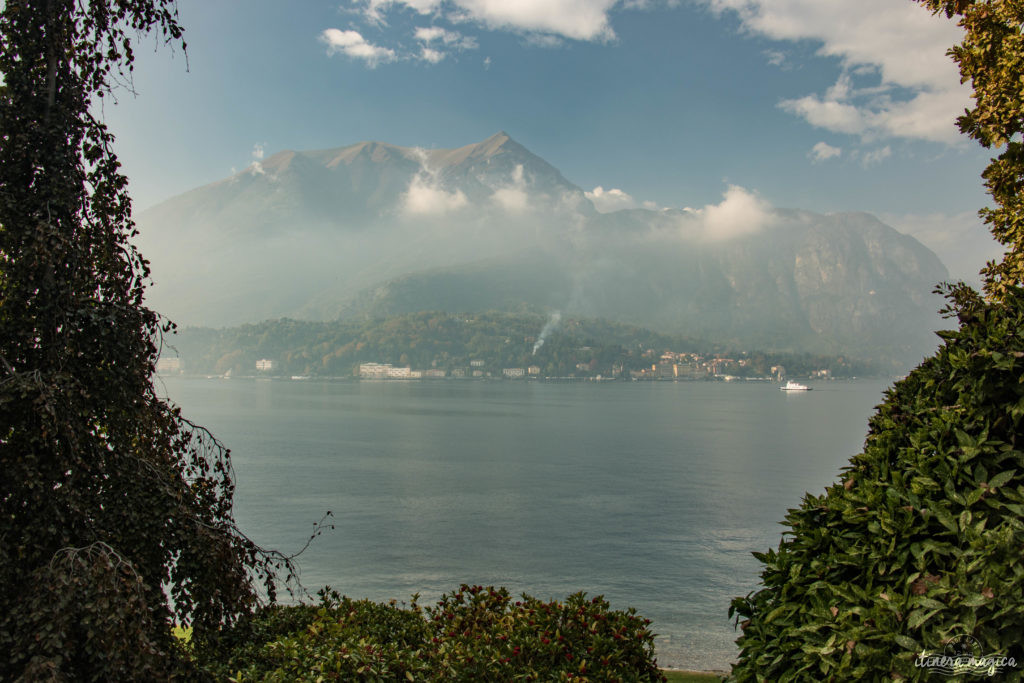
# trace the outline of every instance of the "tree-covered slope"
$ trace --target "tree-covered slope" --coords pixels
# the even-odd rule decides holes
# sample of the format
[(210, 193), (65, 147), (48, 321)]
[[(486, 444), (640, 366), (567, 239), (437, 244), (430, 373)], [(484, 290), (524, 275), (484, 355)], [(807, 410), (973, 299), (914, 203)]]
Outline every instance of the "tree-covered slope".
[[(167, 339), (163, 357), (180, 356), (185, 373), (255, 375), (256, 360), (274, 360), (276, 375), (349, 377), (359, 363), (388, 363), (420, 369), (467, 369), (473, 360), (482, 362), (481, 370), (500, 376), (504, 368), (538, 366), (541, 376), (615, 376), (660, 363), (664, 351), (731, 358), (735, 364), (723, 367), (722, 372), (766, 376), (773, 365), (784, 365), (793, 377), (826, 368), (838, 375), (863, 375), (878, 371), (879, 367), (843, 357), (802, 354), (769, 354), (711, 344), (678, 335), (663, 335), (646, 329), (598, 319), (550, 316), (538, 313), (509, 313), (450, 314), (436, 311), (400, 315), (389, 318), (359, 321), (313, 322), (282, 319), (226, 329), (188, 328)], [(546, 326), (543, 344), (533, 353)]]

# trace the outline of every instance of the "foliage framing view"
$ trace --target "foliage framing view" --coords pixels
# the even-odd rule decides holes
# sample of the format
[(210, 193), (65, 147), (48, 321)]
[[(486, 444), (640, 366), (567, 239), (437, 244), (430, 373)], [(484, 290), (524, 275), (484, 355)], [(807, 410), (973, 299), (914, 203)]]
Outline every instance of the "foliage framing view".
[(762, 590), (734, 601), (731, 610), (742, 628), (740, 661), (733, 669), (734, 680), (922, 679), (929, 675), (928, 655), (962, 654), (982, 662), (957, 673), (983, 675), (1002, 674), (1006, 680), (1020, 680), (1024, 671), (1024, 488), (1024, 446), (1020, 440), (1024, 418), (1024, 214), (1024, 144), (1024, 99), (1019, 88), (1024, 75), (1024, 13), (1019, 3), (1006, 0), (917, 0), (934, 12), (957, 18), (966, 31), (965, 41), (949, 51), (974, 89), (975, 106), (959, 119), (960, 130), (987, 147), (1005, 147), (982, 175), (997, 207), (981, 211), (996, 238), (1009, 249), (1003, 259), (984, 268), (986, 300), (962, 284), (949, 287), (950, 310), (959, 320), (959, 330), (942, 333), (943, 348), (892, 389), (872, 419), (863, 454), (854, 457), (838, 481), (821, 496), (808, 495), (786, 518), (787, 533), (778, 550), (756, 555), (764, 565)]
[(127, 182), (111, 149), (113, 138), (89, 107), (132, 73), (132, 39), (153, 32), (165, 43), (184, 43), (173, 0), (21, 0), (4, 2), (0, 20), (0, 329), (0, 465), (0, 652), (0, 680), (161, 680), (180, 664), (171, 635), (171, 620), (193, 625), (199, 643), (254, 607), (260, 581), (273, 598), (273, 571), (285, 558), (267, 554), (240, 533), (232, 518), (232, 482), (227, 450), (156, 396), (150, 379), (158, 353), (154, 340), (167, 330), (141, 300), (148, 266), (128, 241), (134, 231)]
[[(303, 606), (256, 611), (258, 581), (273, 600), (275, 571), (293, 572), (289, 558), (259, 548), (236, 529), (231, 510), (233, 487), (228, 453), (213, 437), (156, 396), (151, 380), (162, 334), (170, 330), (141, 300), (149, 267), (128, 241), (134, 233), (126, 181), (111, 150), (113, 138), (90, 111), (93, 98), (108, 95), (114, 82), (131, 77), (131, 34), (157, 33), (167, 44), (182, 40), (173, 0), (99, 1), (39, 0), (6, 3), (0, 13), (0, 265), (0, 466), (0, 652), (0, 680), (157, 680), (229, 677), (233, 672), (218, 670), (219, 655), (244, 654), (235, 664), (250, 669), (263, 665), (260, 634), (274, 628), (287, 644), (294, 624), (305, 636), (282, 675), (289, 681), (329, 663), (333, 674), (379, 678), (397, 670), (433, 680), (507, 674), (531, 680), (553, 675), (566, 679), (600, 665), (607, 679), (662, 680), (653, 660), (653, 634), (634, 613), (611, 612), (603, 600), (573, 596), (563, 604), (530, 601), (512, 606), (507, 592), (470, 588), (441, 600), (428, 625), (423, 612), (361, 604), (372, 620), (346, 630), (342, 619), (356, 614), (346, 601), (343, 613)], [(190, 627), (191, 643), (185, 647), (171, 635), (174, 622)], [(383, 649), (394, 646), (396, 638), (414, 649), (397, 651), (396, 662), (382, 661)], [(446, 641), (425, 656), (434, 623)], [(410, 629), (405, 635), (384, 630), (397, 619)], [(351, 659), (343, 643), (352, 644), (365, 659)], [(364, 644), (383, 633), (389, 639), (375, 648)], [(314, 632), (322, 626), (329, 639), (322, 647)]]

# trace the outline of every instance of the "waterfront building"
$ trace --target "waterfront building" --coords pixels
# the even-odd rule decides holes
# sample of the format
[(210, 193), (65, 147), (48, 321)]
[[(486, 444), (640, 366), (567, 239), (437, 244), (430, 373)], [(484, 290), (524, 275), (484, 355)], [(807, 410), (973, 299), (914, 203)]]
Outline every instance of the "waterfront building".
[(183, 370), (182, 362), (180, 357), (162, 357), (157, 361), (156, 368), (156, 372), (163, 374), (180, 374)]

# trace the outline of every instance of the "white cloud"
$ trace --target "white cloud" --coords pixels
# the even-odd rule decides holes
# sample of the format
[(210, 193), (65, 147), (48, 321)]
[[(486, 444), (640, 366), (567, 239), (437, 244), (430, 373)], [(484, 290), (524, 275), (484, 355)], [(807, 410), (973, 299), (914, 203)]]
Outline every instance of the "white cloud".
[(253, 176), (260, 175), (265, 175), (266, 172), (262, 165), (259, 161), (254, 161), (250, 166), (248, 170)]
[[(645, 9), (648, 5), (647, 0), (495, 0), (350, 0), (351, 11), (361, 14), (368, 22), (377, 26), (387, 26), (390, 12), (404, 12), (456, 24), (471, 24), (495, 31), (509, 31), (520, 34), (528, 45), (544, 47), (558, 47), (566, 40), (591, 41), (611, 41), (616, 37), (609, 21), (612, 9)], [(390, 48), (369, 43), (357, 30), (326, 29), (319, 38), (328, 44), (328, 54), (340, 52), (352, 58), (364, 60), (369, 67), (399, 60), (419, 60), (435, 64), (441, 62), (453, 51), (473, 50), (480, 48), (476, 38), (439, 25), (414, 27), (412, 38), (420, 43), (416, 48), (406, 43)], [(484, 70), (490, 69), (491, 58), (484, 59)], [(675, 0), (667, 0), (672, 7)]]
[(408, 215), (441, 215), (453, 212), (466, 206), (468, 201), (464, 193), (460, 190), (449, 192), (438, 186), (431, 183), (428, 178), (418, 175), (413, 180), (403, 198), (403, 212)]
[(786, 64), (786, 56), (784, 52), (776, 50), (768, 50), (764, 52), (769, 64), (773, 66), (782, 67)]
[(454, 0), (469, 19), (483, 23), (490, 27), (557, 35), (565, 38), (585, 41), (608, 40), (615, 37), (607, 15), (618, 0)]
[(431, 14), (438, 11), (442, 0), (365, 0), (361, 2), (353, 0), (353, 4), (363, 4), (363, 14), (369, 19), (375, 23), (381, 24), (385, 23), (384, 15), (389, 8), (395, 5), (405, 6), (423, 15)]
[(252, 158), (256, 160), (261, 160), (264, 158), (265, 150), (265, 143), (256, 143), (253, 148), (252, 153)]
[(512, 213), (521, 213), (525, 211), (529, 208), (529, 197), (524, 189), (513, 187), (506, 187), (495, 190), (491, 199), (506, 211)]
[(526, 189), (523, 166), (521, 164), (516, 166), (513, 172), (510, 184), (498, 187), (492, 193), (491, 200), (506, 211), (512, 213), (521, 213), (529, 209), (529, 195)]
[(361, 34), (353, 30), (342, 30), (331, 28), (322, 32), (320, 39), (328, 45), (328, 54), (332, 55), (340, 52), (352, 58), (364, 60), (371, 68), (382, 62), (390, 62), (396, 60), (396, 54), (394, 50), (372, 44), (366, 41)]
[(414, 37), (422, 43), (419, 58), (430, 63), (437, 63), (443, 60), (447, 53), (440, 49), (441, 46), (459, 50), (476, 49), (479, 45), (474, 38), (465, 36), (455, 31), (451, 31), (435, 26), (429, 27), (417, 27), (414, 32)]
[(822, 140), (814, 145), (808, 155), (814, 163), (819, 163), (841, 155), (843, 149), (831, 146)]
[(462, 49), (476, 49), (478, 44), (475, 38), (465, 36), (458, 32), (454, 31), (450, 31), (440, 27), (434, 26), (429, 27), (416, 27), (414, 34), (415, 38), (420, 41), (428, 44), (435, 42)]
[(362, 0), (363, 12), (372, 21), (384, 23), (384, 13), (393, 7), (410, 9), (422, 15), (443, 13), (450, 21), (479, 23), (491, 29), (509, 30), (529, 34), (543, 34), (576, 40), (589, 41), (609, 40), (615, 37), (607, 15), (619, 0)]
[(490, 56), (487, 56), (483, 61), (483, 67), (485, 71), (489, 71), (490, 67), (492, 63), (492, 60)]
[(975, 286), (980, 286), (979, 270), (989, 261), (1001, 258), (1003, 251), (1002, 246), (996, 242), (975, 212), (967, 212), (953, 215), (937, 214), (922, 215), (914, 214), (901, 215), (883, 214), (880, 218), (897, 229), (916, 238), (935, 253), (946, 266), (952, 279), (961, 279)]
[(442, 187), (438, 171), (428, 167), (426, 152), (417, 149), (413, 151), (421, 165), (420, 171), (413, 177), (407, 190), (402, 196), (402, 213), (408, 216), (437, 216), (454, 212), (468, 205), (468, 199), (462, 191), (457, 189), (453, 192), (449, 192)]
[(840, 102), (836, 100), (824, 100), (812, 95), (794, 100), (786, 100), (779, 104), (782, 108), (803, 118), (814, 126), (835, 132), (850, 134), (862, 134), (866, 132), (867, 126), (865, 112), (856, 106)]
[[(845, 70), (836, 85), (824, 94), (813, 94), (781, 102), (783, 108), (806, 119), (810, 124), (830, 131), (859, 135), (867, 139), (897, 137), (953, 143), (960, 139), (955, 124), (956, 117), (970, 104), (969, 86), (960, 84), (957, 68), (944, 53), (962, 38), (962, 30), (944, 16), (935, 16), (917, 3), (885, 0), (698, 0), (716, 12), (735, 12), (747, 31), (781, 41), (819, 41), (819, 55), (838, 58)], [(866, 66), (877, 82), (877, 87), (856, 89), (850, 84), (849, 73), (864, 78)]]
[(587, 191), (583, 194), (594, 204), (594, 206), (599, 212), (606, 213), (624, 209), (631, 209), (637, 207), (637, 202), (632, 196), (620, 189), (612, 188), (606, 190), (601, 186), (597, 186), (591, 191)]
[(450, 33), (441, 27), (417, 27), (415, 30), (414, 35), (416, 39), (427, 43), (437, 40), (443, 40), (445, 36)]
[(443, 60), (446, 56), (444, 52), (425, 46), (423, 46), (420, 55), (420, 59), (430, 63), (435, 64)]
[(755, 233), (772, 226), (776, 221), (770, 204), (753, 193), (739, 186), (732, 185), (726, 190), (720, 203), (706, 206), (701, 209), (687, 211), (690, 215), (698, 219), (702, 238), (718, 241)]
[(891, 149), (888, 145), (884, 147), (865, 152), (860, 155), (862, 164), (866, 167), (877, 164), (890, 157), (892, 153)]
[(547, 33), (534, 32), (526, 34), (525, 39), (526, 44), (535, 47), (550, 49), (558, 48), (564, 45), (564, 40), (561, 36)]

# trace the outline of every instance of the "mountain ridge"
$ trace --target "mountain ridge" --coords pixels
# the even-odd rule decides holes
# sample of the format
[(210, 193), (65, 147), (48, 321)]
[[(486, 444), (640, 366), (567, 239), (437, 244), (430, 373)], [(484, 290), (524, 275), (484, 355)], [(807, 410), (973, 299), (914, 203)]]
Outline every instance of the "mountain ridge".
[(325, 150), (281, 151), (232, 176), (174, 197), (139, 215), (142, 252), (153, 259), (152, 305), (186, 324), (229, 325), (276, 317), (374, 316), (387, 311), (489, 309), (526, 305), (612, 319), (674, 333), (699, 332), (700, 336), (798, 350), (886, 354), (916, 361), (933, 344), (939, 303), (929, 292), (949, 275), (937, 257), (924, 246), (865, 212), (820, 214), (800, 209), (776, 209), (733, 187), (721, 204), (703, 209), (631, 209), (600, 213), (581, 188), (503, 131), (479, 142), (452, 149), (426, 149), (369, 141)]

